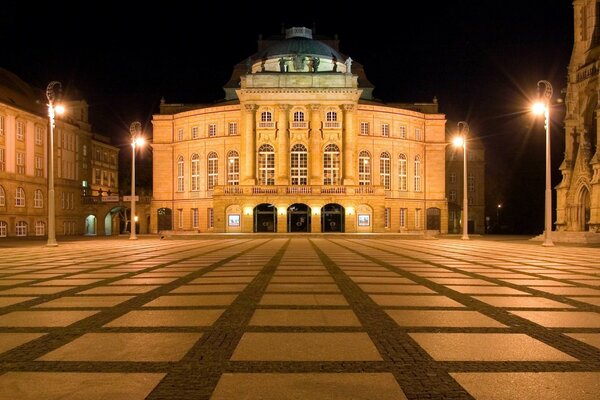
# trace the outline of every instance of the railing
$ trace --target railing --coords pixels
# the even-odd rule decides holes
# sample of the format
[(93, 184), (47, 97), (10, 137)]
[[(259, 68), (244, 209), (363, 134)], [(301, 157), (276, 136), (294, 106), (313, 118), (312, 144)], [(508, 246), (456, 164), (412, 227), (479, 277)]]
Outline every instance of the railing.
[(598, 74), (599, 69), (598, 64), (598, 62), (594, 62), (582, 68), (577, 72), (577, 82), (580, 82)]
[(252, 194), (278, 194), (278, 190), (277, 187), (252, 187)]
[(264, 122), (260, 121), (262, 122), (258, 122), (258, 126), (259, 128), (268, 129), (274, 129), (275, 125), (275, 123), (273, 122)]
[(308, 125), (308, 122), (306, 121), (292, 121), (291, 124), (291, 128), (294, 129), (307, 129)]
[(239, 194), (243, 194), (243, 189), (238, 186), (227, 186), (225, 187), (224, 188), (224, 194), (232, 194), (236, 195)]
[[(130, 200), (123, 200), (123, 196), (119, 196), (119, 200), (117, 201), (112, 198), (113, 197), (106, 196), (81, 196), (81, 204), (86, 205), (90, 205), (108, 203), (115, 203), (119, 202), (126, 203), (130, 203)], [(152, 196), (139, 196), (139, 200), (136, 201), (137, 204), (150, 204), (152, 200)], [(112, 201), (106, 201), (110, 199)]]
[(374, 194), (375, 192), (375, 188), (371, 186), (359, 186), (359, 187), (355, 189), (355, 194)]
[(341, 129), (341, 122), (339, 121), (324, 121), (323, 124), (324, 129)]
[(386, 192), (383, 187), (365, 186), (319, 186), (301, 185), (245, 186), (218, 186), (214, 188), (213, 196), (232, 196), (271, 195), (282, 195), (280, 196), (293, 195), (317, 196), (320, 195), (358, 195), (385, 196)]
[(286, 194), (312, 194), (312, 187), (310, 186), (290, 186), (286, 188)]

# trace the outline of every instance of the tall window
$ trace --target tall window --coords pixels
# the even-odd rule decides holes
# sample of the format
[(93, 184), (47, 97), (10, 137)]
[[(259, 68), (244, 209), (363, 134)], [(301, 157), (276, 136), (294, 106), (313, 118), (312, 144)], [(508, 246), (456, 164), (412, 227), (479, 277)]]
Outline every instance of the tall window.
[(326, 112), (326, 122), (337, 122), (337, 112), (335, 111), (330, 111)]
[(389, 124), (382, 124), (381, 127), (381, 133), (383, 137), (389, 137)]
[(308, 181), (308, 170), (307, 151), (306, 147), (301, 144), (297, 144), (292, 147), (291, 152), (290, 174), (291, 178), (291, 185), (307, 185)]
[(27, 236), (27, 223), (24, 221), (18, 221), (15, 226), (16, 230), (16, 236)]
[(44, 131), (44, 130), (42, 127), (38, 126), (36, 126), (35, 133), (35, 144), (40, 146), (43, 145)]
[(197, 139), (199, 136), (199, 128), (197, 126), (193, 126), (191, 131), (192, 133), (192, 139)]
[(2, 115), (0, 115), (0, 136), (4, 136), (5, 134), (5, 117)]
[(416, 210), (415, 208), (415, 228), (420, 228), (421, 226), (421, 218), (422, 212), (421, 214), (421, 209), (417, 208)]
[(1, 185), (0, 188), (0, 207), (2, 207), (6, 205), (6, 197), (4, 188)]
[(207, 225), (209, 229), (212, 228), (214, 228), (214, 209), (212, 208), (208, 208), (207, 211)]
[(25, 174), (25, 153), (20, 152), (16, 152), (16, 165), (17, 173), (20, 174)]
[(400, 211), (400, 228), (406, 228), (407, 210), (406, 208), (401, 208)]
[(417, 155), (414, 160), (414, 189), (417, 193), (421, 191), (421, 162), (420, 157), (421, 156)]
[(274, 150), (272, 146), (267, 144), (265, 144), (259, 147), (259, 181), (260, 185), (274, 185), (275, 167), (275, 163)]
[(233, 136), (238, 134), (238, 126), (237, 122), (229, 122), (228, 127), (228, 135)]
[(35, 156), (35, 176), (38, 177), (42, 177), (43, 175), (43, 157), (37, 156)]
[(192, 228), (197, 229), (199, 226), (199, 212), (198, 208), (193, 208), (191, 209), (192, 223)]
[(218, 155), (214, 152), (209, 152), (207, 159), (207, 190), (213, 190), (216, 185), (218, 185)]
[(457, 179), (456, 173), (452, 172), (451, 174), (450, 172), (450, 183), (456, 183), (456, 177)]
[(35, 224), (35, 235), (38, 236), (44, 236), (45, 234), (45, 223), (42, 221), (36, 221)]
[(387, 152), (385, 152), (380, 155), (380, 182), (385, 188), (385, 190), (391, 190), (391, 177), (390, 173), (391, 169), (390, 154)]
[(41, 190), (37, 189), (34, 193), (34, 208), (42, 208), (43, 206), (43, 195)]
[(184, 224), (183, 219), (183, 209), (177, 209), (178, 224), (178, 228), (181, 229), (183, 229)]
[(272, 122), (272, 112), (268, 111), (265, 111), (261, 112), (261, 122)]
[(217, 125), (215, 124), (209, 124), (208, 127), (208, 136), (211, 137), (216, 137), (217, 131)]
[(5, 154), (5, 150), (4, 148), (0, 148), (0, 171), (4, 171), (6, 167)]
[(391, 226), (391, 208), (385, 208), (384, 220), (384, 224), (385, 228), (390, 228)]
[(360, 125), (360, 134), (363, 135), (369, 135), (369, 122), (361, 122)]
[(305, 120), (305, 116), (304, 112), (300, 111), (295, 111), (293, 114), (293, 122), (304, 122)]
[(400, 125), (399, 132), (400, 138), (405, 139), (406, 139), (407, 127), (403, 125), (401, 127)]
[(236, 151), (229, 151), (227, 155), (227, 185), (239, 185), (240, 170), (239, 157), (239, 153)]
[(0, 237), (7, 237), (7, 223), (4, 221), (0, 221)]
[(325, 147), (323, 158), (324, 156), (323, 163), (324, 171), (323, 175), (324, 179), (324, 185), (338, 185), (340, 178), (340, 151), (338, 147), (334, 144), (330, 144)]
[(87, 155), (87, 146), (84, 144), (82, 147), (82, 154), (85, 158)]
[(470, 192), (474, 192), (475, 188), (475, 177), (473, 173), (469, 173), (468, 176), (468, 182), (467, 180), (468, 186), (468, 191)]
[(370, 155), (368, 151), (363, 150), (359, 154), (359, 163), (358, 167), (359, 175), (359, 185), (371, 185), (371, 164)]
[(16, 126), (16, 140), (23, 141), (24, 141), (25, 135), (25, 123), (22, 121), (17, 121)]
[(17, 187), (16, 189), (15, 202), (15, 206), (18, 207), (24, 207), (25, 205), (25, 190), (21, 187)]
[(407, 183), (407, 158), (405, 154), (400, 154), (399, 159), (399, 190), (402, 191), (406, 191), (408, 190)]
[(422, 140), (422, 129), (420, 128), (415, 128), (415, 140), (419, 140), (418, 141)]
[(200, 159), (199, 155), (195, 153), (195, 154), (192, 155), (191, 160), (191, 191), (198, 191), (200, 188)]
[(449, 201), (454, 202), (456, 202), (457, 198), (457, 194), (456, 190), (450, 190), (449, 193)]
[(183, 192), (184, 190), (184, 156), (180, 155), (177, 160), (177, 191), (179, 192)]
[(177, 132), (177, 141), (183, 141), (184, 137), (184, 132), (183, 128), (179, 128)]

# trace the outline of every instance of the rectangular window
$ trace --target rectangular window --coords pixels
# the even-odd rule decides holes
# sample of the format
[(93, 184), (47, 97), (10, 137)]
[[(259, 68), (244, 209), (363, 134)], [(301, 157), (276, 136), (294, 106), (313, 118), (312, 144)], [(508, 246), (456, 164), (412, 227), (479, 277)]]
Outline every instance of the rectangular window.
[(369, 135), (369, 122), (361, 122), (360, 125), (360, 134), (363, 135)]
[(35, 144), (40, 146), (43, 145), (44, 133), (44, 129), (41, 127), (37, 126), (35, 132)]
[(20, 174), (25, 174), (25, 153), (17, 152), (16, 155), (16, 161), (17, 173)]
[(199, 215), (198, 208), (193, 208), (191, 209), (192, 217), (192, 226), (195, 230), (196, 229), (199, 227)]
[(184, 132), (183, 128), (179, 128), (177, 132), (177, 141), (183, 141), (184, 137)]
[(456, 202), (457, 197), (457, 193), (456, 190), (450, 190), (449, 195), (449, 201), (454, 202)]
[(415, 228), (420, 228), (421, 226), (421, 209), (417, 209), (419, 208), (415, 209)]
[(192, 127), (192, 139), (197, 139), (199, 136), (199, 130), (197, 126), (193, 126), (195, 127)]
[(101, 170), (97, 169), (94, 169), (94, 184), (96, 184), (100, 185), (101, 183)]
[(0, 148), (0, 171), (5, 171), (6, 167), (5, 154), (5, 150), (6, 149)]
[(16, 126), (16, 140), (20, 141), (24, 141), (25, 137), (25, 123), (22, 121), (17, 121)]
[(391, 208), (385, 208), (384, 220), (385, 228), (390, 228), (391, 224)]
[(5, 117), (2, 115), (0, 115), (0, 136), (4, 136), (5, 134)]
[(472, 205), (474, 204), (473, 197), (469, 196), (468, 199), (468, 205)]
[(177, 209), (178, 224), (178, 228), (181, 229), (183, 229), (184, 224), (183, 217), (183, 209)]
[(450, 173), (450, 183), (454, 184), (455, 182), (456, 184), (456, 177), (457, 179), (456, 173), (452, 172), (454, 173)]
[(45, 226), (44, 222), (40, 221), (37, 221), (35, 224), (35, 235), (38, 236), (44, 236), (45, 234)]
[(64, 192), (61, 192), (61, 209), (65, 210), (66, 197)]
[(43, 170), (44, 172), (43, 165), (43, 157), (37, 156), (35, 156), (35, 176), (38, 177), (43, 177)]
[(406, 228), (406, 224), (407, 210), (406, 208), (401, 208), (400, 211), (400, 228)]
[(238, 127), (237, 122), (229, 122), (228, 127), (228, 133), (230, 136), (237, 135), (238, 133)]
[(0, 237), (7, 237), (7, 223), (4, 221), (0, 221)]
[(468, 176), (468, 191), (470, 192), (474, 192), (475, 186), (475, 176), (471, 173), (469, 173)]
[(209, 124), (208, 127), (208, 136), (211, 137), (215, 137), (217, 133), (217, 125), (215, 124)]
[(212, 208), (208, 208), (207, 211), (207, 224), (209, 229), (214, 228), (214, 209)]
[(96, 148), (95, 151), (95, 160), (100, 161), (101, 161), (101, 150), (98, 148)]
[(102, 178), (103, 178), (102, 185), (109, 186), (109, 178), (108, 173), (107, 171), (103, 171)]
[(472, 152), (467, 152), (467, 160), (470, 161), (474, 161), (475, 157), (474, 158), (474, 153)]
[(419, 141), (422, 140), (422, 129), (420, 128), (415, 128), (415, 140)]
[(115, 175), (112, 171), (110, 174), (110, 178), (111, 186), (115, 187), (117, 186), (116, 184), (116, 180)]
[(382, 124), (381, 127), (381, 133), (383, 137), (389, 137), (389, 124)]
[(400, 138), (405, 139), (406, 139), (406, 137), (407, 127), (403, 125), (401, 126), (400, 127), (399, 132)]

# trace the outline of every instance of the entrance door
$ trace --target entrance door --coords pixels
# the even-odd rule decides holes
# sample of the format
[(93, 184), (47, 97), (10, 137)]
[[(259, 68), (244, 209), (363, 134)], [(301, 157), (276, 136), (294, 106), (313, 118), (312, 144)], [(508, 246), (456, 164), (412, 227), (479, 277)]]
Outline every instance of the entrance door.
[(589, 223), (591, 216), (591, 210), (590, 195), (588, 189), (584, 188), (581, 195), (581, 209), (578, 217), (582, 219), (579, 224), (583, 231), (589, 231)]
[(159, 232), (162, 231), (167, 231), (172, 230), (172, 210), (169, 208), (159, 208), (157, 211), (158, 221), (157, 228)]
[(341, 205), (332, 203), (324, 206), (321, 210), (321, 218), (322, 232), (344, 232), (345, 214), (344, 208)]
[(276, 232), (277, 222), (277, 210), (275, 206), (271, 204), (262, 203), (264, 204), (260, 204), (254, 208), (254, 232)]
[(427, 211), (427, 230), (435, 230), (439, 231), (440, 229), (441, 217), (441, 213), (439, 208), (428, 208)]
[(311, 210), (307, 205), (298, 203), (290, 206), (287, 211), (288, 219), (288, 232), (310, 232), (311, 218)]
[(86, 228), (85, 233), (87, 235), (96, 235), (96, 218), (94, 215), (90, 215), (86, 217), (85, 224)]

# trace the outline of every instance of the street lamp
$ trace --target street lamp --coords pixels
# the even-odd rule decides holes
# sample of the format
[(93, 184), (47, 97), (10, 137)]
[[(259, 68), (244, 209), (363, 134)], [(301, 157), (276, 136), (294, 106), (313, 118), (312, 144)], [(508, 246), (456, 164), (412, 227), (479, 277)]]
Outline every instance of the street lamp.
[(540, 101), (536, 102), (532, 107), (533, 112), (538, 115), (543, 114), (545, 118), (546, 141), (546, 145), (545, 198), (545, 225), (543, 246), (554, 246), (551, 236), (552, 228), (552, 207), (551, 174), (550, 129), (550, 101), (553, 93), (553, 89), (551, 83), (545, 80), (540, 80), (537, 84), (539, 90), (543, 84), (546, 87), (541, 97)]
[(132, 153), (132, 165), (131, 188), (131, 204), (130, 227), (130, 240), (137, 240), (136, 229), (136, 211), (135, 188), (135, 159), (136, 147), (140, 147), (145, 143), (144, 139), (141, 135), (141, 122), (133, 122), (130, 126), (131, 139)]
[(468, 202), (467, 179), (467, 137), (469, 130), (469, 126), (466, 121), (461, 121), (457, 123), (459, 136), (454, 138), (453, 142), (456, 147), (463, 147), (463, 201), (462, 236), (461, 240), (469, 240), (468, 231)]
[(46, 95), (48, 102), (48, 110), (50, 130), (49, 136), (48, 163), (48, 235), (47, 246), (52, 247), (58, 246), (56, 239), (55, 218), (55, 200), (54, 177), (54, 136), (55, 118), (56, 114), (61, 115), (65, 111), (64, 106), (56, 103), (60, 96), (61, 89), (62, 87), (60, 82), (56, 81), (53, 81), (48, 84), (46, 91)]

